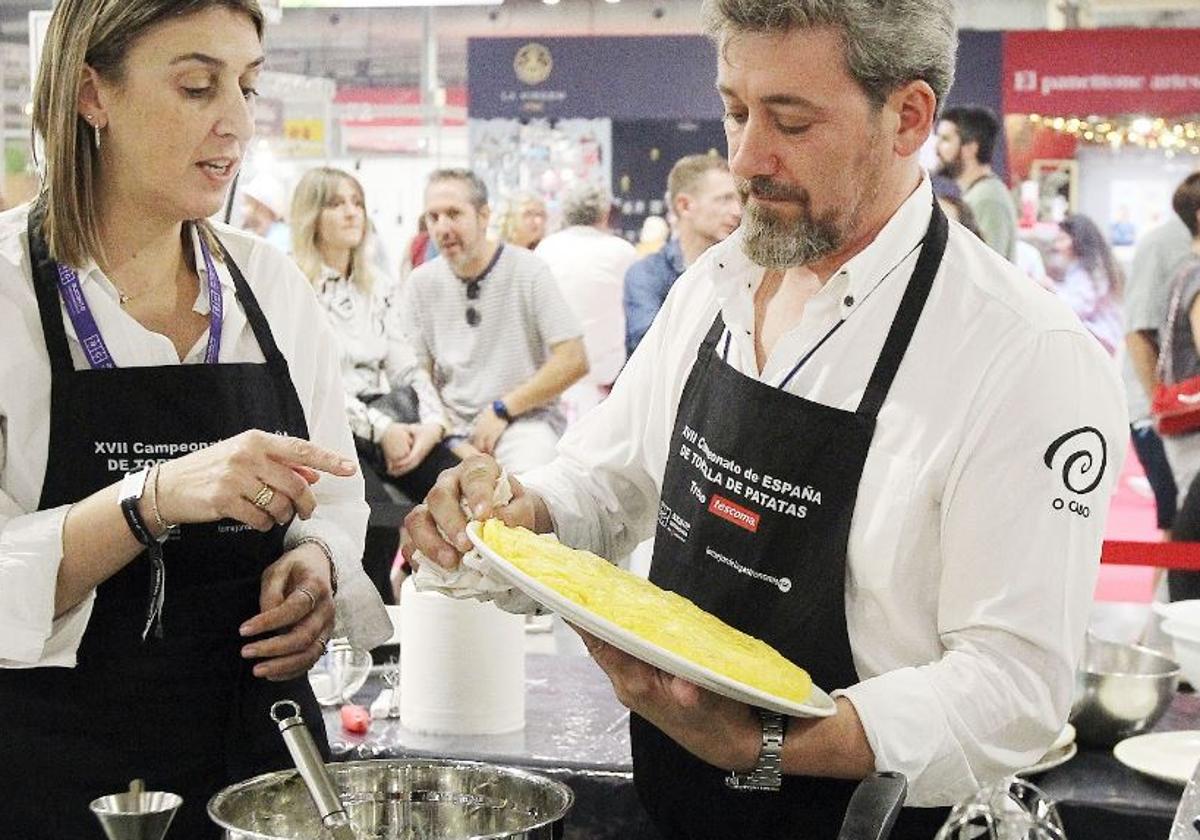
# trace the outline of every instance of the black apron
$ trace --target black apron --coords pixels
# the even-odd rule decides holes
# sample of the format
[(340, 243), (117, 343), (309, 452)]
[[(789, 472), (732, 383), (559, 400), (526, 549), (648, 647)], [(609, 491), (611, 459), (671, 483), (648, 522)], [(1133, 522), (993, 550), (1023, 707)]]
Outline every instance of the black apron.
[[(206, 814), (207, 800), (222, 787), (256, 774), (290, 766), (287, 750), (267, 711), (275, 699), (296, 699), (319, 744), (326, 744), (321, 715), (306, 677), (276, 683), (252, 676), (253, 661), (241, 658), (240, 624), (257, 613), (261, 572), (283, 553), (284, 526), (263, 534), (228, 520), (184, 527), (164, 545), (166, 575), (162, 638), (142, 639), (151, 584), (151, 564), (145, 552), (99, 587), (75, 668), (0, 669), (0, 836), (32, 840), (101, 840), (104, 836), (88, 805), (93, 798), (127, 789), (131, 778), (144, 778), (147, 789), (176, 792), (185, 800), (167, 836), (189, 839), (220, 836)], [(287, 367), (254, 295), (227, 251), (224, 255), (240, 302), (266, 360), (264, 364), (241, 363), (75, 370), (70, 356), (53, 264), (32, 211), (29, 230), (35, 288), (52, 371), (48, 462), (38, 510), (76, 502), (141, 467), (144, 461), (165, 459), (162, 445), (208, 444), (255, 428), (307, 438), (307, 424)]]
[[(665, 473), (650, 579), (661, 587), (678, 592), (730, 624), (765, 641), (810, 673), (816, 685), (828, 691), (857, 683), (845, 616), (846, 552), (858, 488), (880, 410), (911, 339), (938, 270), (947, 240), (947, 220), (936, 203), (918, 261), (857, 412), (849, 412), (812, 402), (743, 375), (724, 362), (716, 347), (726, 327), (719, 313), (699, 349), (679, 405)], [(727, 773), (696, 758), (637, 715), (631, 717), (634, 776), (641, 799), (660, 830), (668, 838), (777, 838), (791, 840), (831, 840), (836, 837), (856, 782), (786, 775), (780, 792), (733, 791), (724, 784)], [(892, 837), (931, 840), (946, 816), (947, 809), (907, 809)]]

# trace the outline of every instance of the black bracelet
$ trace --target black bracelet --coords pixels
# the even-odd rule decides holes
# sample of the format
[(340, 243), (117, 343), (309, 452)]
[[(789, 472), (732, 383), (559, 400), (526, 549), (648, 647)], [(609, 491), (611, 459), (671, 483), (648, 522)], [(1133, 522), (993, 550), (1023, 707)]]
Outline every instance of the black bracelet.
[(121, 508), (128, 526), (139, 543), (148, 548), (159, 544), (150, 533), (137, 508), (137, 500), (128, 500), (122, 503)]
[(120, 507), (128, 526), (138, 542), (144, 546), (151, 547), (156, 546), (159, 542), (155, 537), (143, 518), (139, 509), (139, 504), (144, 488), (148, 470), (144, 469), (138, 472), (128, 474), (122, 482), (119, 493), (120, 501)]

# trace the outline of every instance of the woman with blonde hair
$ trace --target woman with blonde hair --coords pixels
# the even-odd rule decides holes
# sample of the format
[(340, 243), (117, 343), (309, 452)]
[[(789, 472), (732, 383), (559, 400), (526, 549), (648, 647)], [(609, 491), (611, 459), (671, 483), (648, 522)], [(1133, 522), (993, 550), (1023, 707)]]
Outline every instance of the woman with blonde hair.
[(392, 483), (416, 502), (426, 497), (441, 471), (457, 464), (460, 460), (442, 443), (447, 427), (445, 410), (427, 372), (419, 366), (398, 325), (399, 319), (392, 310), (391, 285), (376, 275), (368, 259), (367, 217), (363, 187), (351, 174), (335, 168), (319, 167), (306, 172), (294, 192), (291, 212), (294, 258), (314, 287), (339, 342), (347, 412), (366, 480), (368, 501), (389, 499), (380, 482)]
[(500, 225), (500, 237), (503, 242), (532, 250), (537, 246), (546, 235), (547, 223), (547, 209), (544, 201), (539, 197), (531, 193), (520, 193), (512, 197)]
[(44, 181), (36, 201), (0, 214), (0, 717), (0, 790), (4, 790), (3, 835), (24, 840), (102, 837), (88, 801), (127, 788), (132, 777), (184, 798), (171, 832), (186, 839), (216, 836), (204, 808), (212, 793), (240, 779), (290, 764), (268, 710), (275, 700), (295, 699), (324, 744), (321, 715), (305, 675), (335, 632), (368, 649), (387, 637), (391, 624), (360, 565), (367, 512), (346, 425), (333, 336), (303, 277), (284, 255), (252, 236), (205, 221), (221, 208), (252, 136), (254, 87), (263, 61), (261, 10), (254, 0), (59, 0), (51, 17), (33, 99), (33, 128), (44, 144)]

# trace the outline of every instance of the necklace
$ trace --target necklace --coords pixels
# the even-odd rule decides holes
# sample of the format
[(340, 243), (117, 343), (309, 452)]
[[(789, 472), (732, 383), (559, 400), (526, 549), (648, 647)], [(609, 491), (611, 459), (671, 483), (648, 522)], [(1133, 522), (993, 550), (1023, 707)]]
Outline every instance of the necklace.
[[(120, 307), (124, 307), (135, 300), (142, 297), (152, 289), (145, 289), (134, 294), (126, 293), (113, 279), (107, 278), (114, 288), (118, 293)], [(181, 264), (180, 271), (181, 274), (187, 271), (186, 260)]]

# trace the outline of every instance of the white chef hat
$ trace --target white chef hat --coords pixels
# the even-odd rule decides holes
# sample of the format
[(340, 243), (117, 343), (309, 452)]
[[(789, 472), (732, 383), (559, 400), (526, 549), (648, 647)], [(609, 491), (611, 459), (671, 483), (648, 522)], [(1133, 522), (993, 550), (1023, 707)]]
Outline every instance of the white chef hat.
[(267, 172), (260, 172), (240, 189), (242, 194), (255, 199), (267, 207), (277, 217), (281, 219), (286, 218), (288, 207), (288, 198), (286, 189), (278, 178)]

